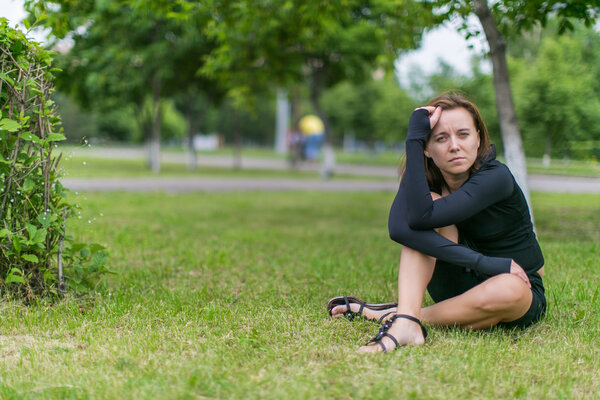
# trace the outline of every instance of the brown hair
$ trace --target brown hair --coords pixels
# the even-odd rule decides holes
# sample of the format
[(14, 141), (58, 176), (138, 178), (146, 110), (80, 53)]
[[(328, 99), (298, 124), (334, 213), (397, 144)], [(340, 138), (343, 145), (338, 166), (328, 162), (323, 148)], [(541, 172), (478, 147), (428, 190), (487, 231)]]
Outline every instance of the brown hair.
[[(440, 107), (444, 110), (450, 110), (460, 108), (467, 110), (472, 116), (476, 130), (479, 132), (480, 143), (477, 154), (477, 159), (470, 169), (470, 173), (477, 171), (480, 167), (482, 161), (490, 155), (491, 151), (491, 146), (489, 134), (478, 109), (475, 105), (462, 94), (455, 92), (447, 92), (438, 96), (427, 103), (427, 106)], [(441, 172), (431, 158), (425, 158), (425, 166), (427, 181), (430, 187), (440, 190), (443, 188), (449, 188)], [(406, 167), (406, 161), (405, 161), (400, 174), (403, 175)]]

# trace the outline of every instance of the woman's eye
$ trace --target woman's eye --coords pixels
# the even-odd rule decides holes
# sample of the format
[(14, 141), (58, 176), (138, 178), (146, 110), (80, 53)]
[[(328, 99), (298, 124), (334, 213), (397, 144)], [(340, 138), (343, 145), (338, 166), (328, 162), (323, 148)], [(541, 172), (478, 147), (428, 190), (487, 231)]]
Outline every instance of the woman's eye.
[(436, 142), (444, 142), (446, 139), (446, 137), (442, 136), (440, 136), (436, 138)]
[(465, 131), (461, 132), (460, 131), (459, 136), (468, 136), (469, 134), (469, 132)]

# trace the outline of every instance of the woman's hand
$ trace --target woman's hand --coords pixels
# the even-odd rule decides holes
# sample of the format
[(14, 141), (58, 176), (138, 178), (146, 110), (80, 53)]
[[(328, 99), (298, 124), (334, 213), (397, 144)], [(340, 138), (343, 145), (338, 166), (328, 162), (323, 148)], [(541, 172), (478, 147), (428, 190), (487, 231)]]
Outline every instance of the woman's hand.
[(438, 106), (439, 107), (427, 106), (423, 106), (425, 107), (420, 107), (416, 109), (415, 110), (423, 109), (428, 111), (428, 115), (430, 122), (430, 129), (433, 129), (439, 120), (441, 116), (442, 112), (442, 108)]
[(527, 284), (529, 288), (531, 288), (531, 284), (527, 275), (521, 266), (518, 264), (513, 260), (511, 260), (510, 273), (515, 275), (520, 278)]
[(432, 129), (437, 123), (441, 115), (442, 109), (439, 107), (433, 107), (429, 106), (427, 107), (417, 108), (412, 114), (409, 121), (407, 140), (417, 140), (425, 144)]

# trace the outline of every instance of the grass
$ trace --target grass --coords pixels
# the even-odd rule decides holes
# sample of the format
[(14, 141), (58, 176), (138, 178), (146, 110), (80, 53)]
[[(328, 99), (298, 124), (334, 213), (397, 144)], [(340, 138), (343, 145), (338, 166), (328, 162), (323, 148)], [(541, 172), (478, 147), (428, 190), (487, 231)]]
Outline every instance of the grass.
[(547, 264), (545, 282), (550, 306), (545, 320), (526, 331), (463, 332), (456, 329), (431, 328), (426, 347), (406, 348), (388, 355), (359, 356), (354, 351), (377, 331), (375, 323), (328, 319), (324, 307), (329, 297), (349, 293), (373, 302), (393, 300), (399, 248), (386, 237), (387, 212), (392, 199), (391, 193), (248, 193), (142, 194), (120, 193), (80, 195), (84, 214), (70, 223), (69, 232), (81, 240), (104, 242), (112, 251), (112, 268), (118, 273), (111, 280), (110, 290), (84, 299), (69, 298), (54, 305), (25, 306), (8, 300), (0, 303), (0, 399), (169, 399), (224, 398), (240, 399), (403, 398), (426, 399), (471, 398), (597, 398), (600, 393), (599, 295), (600, 195), (533, 195), (538, 232)]
[(196, 170), (190, 171), (185, 164), (161, 162), (161, 170), (160, 174), (155, 174), (149, 169), (145, 160), (131, 159), (107, 159), (88, 157), (71, 157), (63, 161), (60, 165), (64, 168), (63, 176), (70, 178), (126, 178), (159, 177), (172, 177), (176, 178), (191, 177), (232, 178), (251, 178), (255, 177), (268, 178), (312, 179), (320, 177), (318, 173), (309, 171), (279, 170), (250, 170), (246, 169), (236, 170), (228, 168), (199, 166)]
[[(187, 165), (182, 163), (161, 162), (161, 173), (155, 174), (149, 169), (145, 160), (137, 159), (111, 159), (76, 156), (70, 156), (60, 162), (63, 169), (62, 176), (68, 178), (153, 178), (157, 177), (180, 178), (262, 178), (285, 179), (320, 179), (320, 173), (316, 171), (305, 171), (289, 169), (278, 170), (272, 169), (237, 169), (221, 167), (199, 166), (193, 171), (188, 170)], [(395, 178), (372, 176), (360, 176), (349, 174), (336, 174), (333, 179), (387, 180), (394, 180)]]

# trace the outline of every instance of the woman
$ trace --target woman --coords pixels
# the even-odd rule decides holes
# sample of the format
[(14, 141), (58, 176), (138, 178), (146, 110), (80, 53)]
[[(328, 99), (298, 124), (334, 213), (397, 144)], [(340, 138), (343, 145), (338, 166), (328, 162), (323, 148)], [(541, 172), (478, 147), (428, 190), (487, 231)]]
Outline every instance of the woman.
[[(498, 325), (508, 327), (526, 327), (540, 319), (545, 313), (546, 303), (542, 281), (544, 259), (534, 233), (526, 200), (507, 167), (495, 160), (495, 148), (490, 144), (488, 132), (475, 105), (460, 95), (451, 94), (438, 97), (422, 108), (416, 109), (410, 118), (406, 146), (406, 164), (399, 190), (391, 208), (389, 219), (390, 238), (402, 245), (398, 284), (399, 299), (397, 307), (388, 308), (345, 299), (333, 298), (328, 305), (331, 315), (335, 317), (350, 313), (359, 313), (368, 318), (387, 320), (376, 337), (358, 350), (362, 353), (385, 351), (405, 345), (422, 345), (427, 332), (420, 322), (441, 326), (459, 326), (466, 329), (484, 329)], [(421, 308), (426, 287), (435, 303), (431, 306)]]

